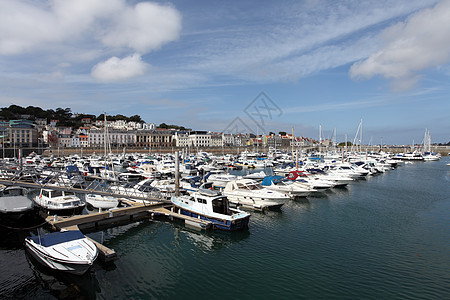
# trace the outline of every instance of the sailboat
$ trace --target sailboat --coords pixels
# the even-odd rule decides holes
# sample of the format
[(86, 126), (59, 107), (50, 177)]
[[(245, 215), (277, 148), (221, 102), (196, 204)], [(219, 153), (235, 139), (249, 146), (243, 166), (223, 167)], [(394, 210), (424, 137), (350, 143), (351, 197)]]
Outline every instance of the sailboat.
[(424, 146), (423, 145), (424, 152), (422, 156), (425, 161), (436, 161), (440, 159), (440, 155), (431, 151), (431, 138), (430, 131), (426, 129), (425, 132), (423, 144)]
[[(119, 200), (113, 196), (103, 195), (92, 193), (90, 193), (85, 195), (86, 202), (95, 208), (100, 209), (111, 209), (117, 207), (119, 203)], [(102, 177), (107, 180), (116, 181), (117, 179), (115, 175), (114, 167), (112, 163), (110, 163), (112, 170), (108, 170), (107, 165), (107, 146), (109, 143), (109, 138), (107, 130), (107, 124), (106, 111), (104, 114), (104, 130), (105, 130), (104, 134), (105, 138), (104, 137), (105, 149), (105, 159), (104, 170), (101, 171)]]

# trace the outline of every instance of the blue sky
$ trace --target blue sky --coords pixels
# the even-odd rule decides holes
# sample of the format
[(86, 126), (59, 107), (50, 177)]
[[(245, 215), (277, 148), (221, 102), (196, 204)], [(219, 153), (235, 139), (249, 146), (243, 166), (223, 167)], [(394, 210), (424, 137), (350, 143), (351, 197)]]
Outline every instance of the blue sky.
[(295, 130), (296, 135), (318, 138), (320, 124), (323, 138), (332, 137), (335, 127), (338, 141), (343, 141), (345, 134), (352, 141), (362, 118), (363, 122), (363, 143), (378, 143), (402, 144), (421, 143), (426, 127), (430, 130), (433, 142), (448, 142), (450, 138), (449, 64), (450, 58), (450, 1), (421, 0), (335, 1), (308, 0), (302, 1), (188, 1), (64, 0), (41, 1), (1, 0), (0, 5), (0, 105), (38, 106), (45, 108), (70, 107), (73, 112), (99, 114), (105, 111), (109, 114), (139, 115), (147, 122), (175, 124), (198, 130), (222, 131), (231, 128), (263, 133)]

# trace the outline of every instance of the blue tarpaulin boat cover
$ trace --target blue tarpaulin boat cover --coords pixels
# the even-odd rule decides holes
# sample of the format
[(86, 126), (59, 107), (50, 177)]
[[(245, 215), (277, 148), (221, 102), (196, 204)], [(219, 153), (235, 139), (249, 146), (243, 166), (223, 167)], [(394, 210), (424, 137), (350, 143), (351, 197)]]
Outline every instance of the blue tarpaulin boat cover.
[(72, 165), (70, 166), (66, 166), (66, 172), (69, 173), (75, 173), (79, 172), (79, 170), (77, 166), (72, 166)]
[(277, 183), (286, 178), (282, 176), (266, 176), (263, 180), (261, 184), (261, 185), (265, 186), (269, 186), (273, 183)]
[(43, 246), (48, 247), (66, 242), (80, 239), (85, 238), (85, 237), (81, 231), (77, 230), (72, 230), (70, 231), (56, 232), (38, 236), (34, 236), (30, 237), (34, 242)]

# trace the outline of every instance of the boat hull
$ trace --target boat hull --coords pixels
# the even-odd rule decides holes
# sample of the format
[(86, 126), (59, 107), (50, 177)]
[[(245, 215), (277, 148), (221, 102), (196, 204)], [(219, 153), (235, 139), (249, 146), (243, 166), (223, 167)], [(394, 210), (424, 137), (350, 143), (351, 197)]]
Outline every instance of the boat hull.
[(237, 206), (252, 207), (258, 209), (273, 209), (275, 210), (280, 208), (286, 203), (286, 199), (285, 198), (279, 199), (272, 199), (262, 200), (261, 198), (255, 197), (249, 197), (234, 195), (231, 193), (226, 193), (228, 194), (224, 194), (228, 197), (230, 203), (231, 203)]
[(50, 208), (42, 207), (43, 211), (47, 213), (50, 216), (56, 215), (61, 216), (69, 216), (82, 214), (83, 211), (85, 207), (85, 204), (84, 206), (80, 206), (76, 207), (61, 209), (54, 209)]
[(197, 212), (178, 206), (176, 206), (180, 213), (187, 216), (204, 220), (208, 221), (213, 223), (214, 227), (218, 229), (230, 231), (235, 231), (242, 230), (248, 227), (249, 219), (250, 215), (245, 217), (234, 220), (223, 220), (215, 218), (200, 214)]
[(25, 241), (27, 250), (30, 255), (37, 261), (43, 265), (49, 268), (54, 270), (61, 271), (76, 275), (82, 275), (87, 272), (87, 271), (92, 265), (95, 258), (90, 262), (81, 262), (79, 263), (61, 259), (55, 258), (49, 255), (44, 249), (40, 249), (38, 246), (26, 239)]
[(107, 198), (98, 195), (94, 196), (88, 195), (86, 197), (86, 201), (87, 203), (95, 208), (100, 209), (111, 209), (117, 207), (119, 203), (118, 199), (112, 198), (111, 199)]

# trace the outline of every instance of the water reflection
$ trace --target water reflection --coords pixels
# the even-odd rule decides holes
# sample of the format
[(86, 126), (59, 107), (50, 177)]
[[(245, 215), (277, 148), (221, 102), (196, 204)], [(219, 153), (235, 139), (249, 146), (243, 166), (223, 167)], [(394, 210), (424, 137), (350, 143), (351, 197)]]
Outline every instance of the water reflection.
[(26, 257), (30, 267), (33, 272), (36, 279), (43, 289), (49, 291), (54, 296), (59, 299), (96, 299), (96, 295), (101, 292), (99, 283), (93, 271), (89, 271), (81, 276), (74, 275), (67, 273), (55, 271), (43, 266), (30, 255), (26, 251)]
[(174, 235), (177, 242), (179, 245), (184, 239), (194, 246), (198, 249), (206, 252), (207, 251), (218, 250), (224, 247), (227, 247), (235, 243), (239, 243), (250, 236), (249, 230), (247, 229), (240, 231), (233, 232), (217, 231), (211, 232), (207, 231), (203, 232), (196, 231), (188, 228), (175, 225), (174, 228)]

